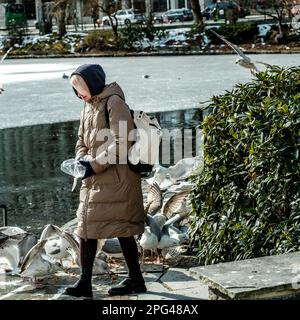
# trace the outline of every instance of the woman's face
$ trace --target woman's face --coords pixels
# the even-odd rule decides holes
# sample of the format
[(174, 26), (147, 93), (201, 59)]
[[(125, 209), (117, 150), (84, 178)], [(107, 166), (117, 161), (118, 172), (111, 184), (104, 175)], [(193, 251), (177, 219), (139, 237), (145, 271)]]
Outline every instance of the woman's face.
[(70, 82), (72, 86), (76, 91), (79, 98), (87, 102), (87, 101), (91, 99), (91, 94), (88, 87), (83, 79), (83, 78), (78, 75), (73, 75), (70, 80)]

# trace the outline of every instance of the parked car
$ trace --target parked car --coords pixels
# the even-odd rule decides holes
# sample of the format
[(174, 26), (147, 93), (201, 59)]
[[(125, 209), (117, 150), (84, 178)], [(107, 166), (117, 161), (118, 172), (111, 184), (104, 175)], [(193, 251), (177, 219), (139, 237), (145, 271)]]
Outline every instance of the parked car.
[(174, 22), (178, 22), (189, 21), (193, 20), (193, 15), (191, 10), (190, 9), (182, 8), (180, 9), (172, 9), (167, 11), (160, 16), (154, 18), (154, 21), (157, 22), (170, 22), (170, 23)]
[[(145, 18), (145, 17), (139, 10), (135, 9), (130, 9), (128, 10), (119, 10), (113, 14), (112, 15), (112, 19), (114, 24), (115, 22), (115, 18), (116, 18), (119, 24), (124, 24), (126, 25), (138, 23), (144, 23), (146, 19)], [(104, 16), (102, 19), (102, 24), (108, 26), (110, 25), (110, 20), (108, 16)]]
[(237, 18), (243, 18), (247, 15), (249, 14), (249, 10), (247, 10), (237, 4), (238, 3), (232, 2), (233, 3), (227, 2), (222, 2), (218, 3), (215, 3), (208, 6), (202, 11), (202, 15), (207, 19), (212, 19), (215, 17), (215, 13), (218, 13), (218, 18), (223, 19), (225, 19), (225, 15), (226, 11), (227, 10), (232, 6)]

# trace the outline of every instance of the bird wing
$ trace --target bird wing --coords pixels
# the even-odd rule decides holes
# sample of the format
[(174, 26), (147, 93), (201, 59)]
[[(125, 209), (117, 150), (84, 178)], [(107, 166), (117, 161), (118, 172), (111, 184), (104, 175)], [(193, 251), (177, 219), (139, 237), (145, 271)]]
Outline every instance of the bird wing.
[(20, 273), (24, 272), (29, 266), (33, 259), (37, 254), (41, 254), (42, 251), (47, 240), (41, 240), (29, 250), (25, 257), (23, 262), (20, 268)]
[(55, 233), (59, 236), (65, 239), (69, 243), (71, 247), (77, 255), (78, 253), (79, 255), (79, 245), (77, 241), (74, 238), (69, 232), (63, 230), (57, 226), (53, 225), (52, 226), (52, 227)]
[(41, 236), (40, 237), (39, 241), (44, 240), (46, 240), (54, 235), (56, 235), (55, 229), (54, 229), (53, 225), (49, 224), (47, 225), (46, 226), (42, 232)]
[(154, 183), (150, 185), (149, 191), (147, 199), (147, 203), (145, 207), (145, 213), (148, 213), (152, 215), (159, 211), (162, 206), (162, 192), (159, 186), (155, 181)]
[(27, 232), (22, 229), (18, 227), (6, 226), (3, 227), (0, 227), (0, 233), (8, 236), (15, 236), (20, 234), (24, 235)]
[(255, 63), (258, 63), (264, 65), (269, 68), (270, 68), (273, 66), (269, 64), (264, 62), (259, 61), (255, 61)]
[(77, 227), (78, 219), (77, 217), (73, 219), (67, 222), (67, 223), (60, 227), (61, 229), (72, 233), (75, 228)]
[(3, 62), (7, 56), (8, 54), (12, 49), (12, 47), (8, 49), (8, 50), (1, 59), (1, 63), (3, 63)]
[(190, 190), (184, 190), (170, 197), (163, 207), (163, 214), (169, 218), (179, 209), (182, 203), (186, 197), (190, 194)]
[(210, 30), (210, 31), (223, 41), (227, 44), (240, 56), (244, 59), (250, 61), (251, 61), (249, 57), (246, 56), (239, 46), (236, 45), (227, 40), (226, 38), (220, 35), (215, 31), (211, 29)]

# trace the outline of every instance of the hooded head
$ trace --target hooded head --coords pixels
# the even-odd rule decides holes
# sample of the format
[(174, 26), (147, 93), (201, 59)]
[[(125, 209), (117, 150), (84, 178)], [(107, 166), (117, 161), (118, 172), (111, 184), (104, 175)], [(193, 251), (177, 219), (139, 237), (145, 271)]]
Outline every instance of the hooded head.
[[(105, 86), (105, 73), (102, 68), (99, 64), (84, 64), (80, 66), (71, 74), (71, 84), (72, 82), (72, 77), (73, 75), (77, 75), (81, 77), (84, 81), (86, 85), (89, 90), (91, 97), (100, 94), (103, 90)], [(76, 90), (73, 85), (73, 88), (77, 96), (81, 98), (78, 94), (77, 90)]]

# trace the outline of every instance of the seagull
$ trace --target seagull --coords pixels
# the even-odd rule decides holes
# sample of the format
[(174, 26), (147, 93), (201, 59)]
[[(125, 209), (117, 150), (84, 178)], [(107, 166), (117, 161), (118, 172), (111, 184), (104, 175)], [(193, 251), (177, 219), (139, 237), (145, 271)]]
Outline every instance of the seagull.
[(34, 246), (30, 250), (27, 254), (21, 266), (20, 271), (20, 276), (24, 279), (28, 279), (32, 280), (36, 285), (38, 279), (47, 277), (55, 273), (61, 269), (61, 265), (57, 262), (53, 263), (47, 259), (47, 255), (45, 253), (44, 246), (47, 240), (41, 240)]
[(18, 267), (31, 247), (36, 243), (36, 239), (34, 235), (25, 231), (18, 227), (6, 226), (0, 228), (0, 256), (6, 259), (8, 263), (9, 267), (9, 274), (18, 274)]
[(109, 265), (106, 261), (105, 262), (101, 256), (97, 256), (95, 259), (93, 269), (93, 275), (104, 274), (108, 274), (110, 275), (111, 273)]
[(110, 239), (106, 239), (106, 240), (102, 248), (102, 250), (108, 257), (119, 258), (124, 258), (120, 244), (118, 238), (114, 238)]
[(145, 218), (146, 226), (147, 227), (149, 227), (152, 234), (153, 233), (155, 235), (158, 240), (159, 241), (160, 241), (161, 235), (161, 231), (163, 227), (164, 223), (161, 226), (154, 217), (148, 214), (147, 214)]
[(144, 76), (143, 74), (143, 78), (147, 79), (150, 78), (150, 75), (145, 74)]
[(236, 63), (245, 68), (250, 69), (251, 74), (255, 75), (259, 70), (257, 68), (255, 64), (256, 63), (264, 65), (267, 67), (272, 67), (271, 65), (264, 62), (256, 61), (251, 60), (248, 56), (246, 56), (239, 46), (236, 45), (232, 43), (222, 36), (220, 35), (215, 31), (211, 29), (209, 30), (233, 49), (239, 56), (239, 57), (236, 61)]
[(69, 79), (69, 76), (64, 73), (63, 74), (62, 78), (65, 79)]
[[(8, 49), (6, 53), (5, 53), (1, 59), (1, 62), (2, 64), (9, 53), (13, 48), (14, 47), (12, 47)], [(0, 83), (0, 95), (3, 91), (4, 92), (3, 84)]]
[(185, 179), (191, 175), (197, 170), (203, 169), (203, 156), (196, 156), (196, 157), (180, 159), (176, 164), (167, 168), (158, 164), (154, 168), (154, 172), (155, 172), (153, 177), (147, 179), (148, 184), (152, 184), (155, 182), (158, 184), (161, 190), (166, 190), (171, 186)]
[(63, 230), (57, 226), (49, 224), (44, 229), (40, 237), (39, 241), (46, 241), (44, 247), (46, 254), (51, 258), (55, 260), (59, 260), (61, 265), (63, 266), (62, 259), (66, 258), (70, 256), (70, 249), (72, 250), (75, 256), (75, 260), (79, 266), (79, 257), (80, 255), (78, 242), (74, 239), (72, 235), (66, 231)]
[[(157, 246), (158, 252), (158, 253), (161, 253), (161, 250), (166, 248), (178, 246), (185, 243), (189, 243), (189, 238), (187, 233), (184, 233), (180, 231), (180, 230), (173, 226), (174, 223), (179, 221), (183, 219), (186, 215), (187, 214), (182, 212), (177, 214), (173, 217), (166, 221), (161, 231), (161, 237), (159, 242)], [(158, 256), (158, 262), (160, 262), (160, 254)]]
[(157, 249), (157, 246), (159, 242), (158, 238), (151, 230), (150, 226), (146, 226), (145, 229), (145, 230), (141, 237), (139, 241), (139, 243), (143, 250), (142, 259), (142, 264), (144, 260), (144, 251), (147, 250), (151, 250), (151, 252), (152, 252)]
[(187, 252), (188, 251), (188, 247), (186, 246), (177, 246), (173, 247), (165, 248), (162, 250), (162, 255), (165, 260), (173, 259), (176, 258), (181, 255)]
[(14, 47), (10, 47), (7, 51), (3, 56), (1, 59), (1, 62), (2, 64), (9, 53), (13, 48)]

